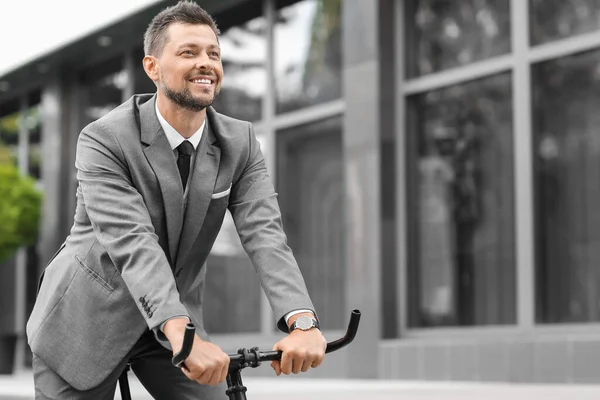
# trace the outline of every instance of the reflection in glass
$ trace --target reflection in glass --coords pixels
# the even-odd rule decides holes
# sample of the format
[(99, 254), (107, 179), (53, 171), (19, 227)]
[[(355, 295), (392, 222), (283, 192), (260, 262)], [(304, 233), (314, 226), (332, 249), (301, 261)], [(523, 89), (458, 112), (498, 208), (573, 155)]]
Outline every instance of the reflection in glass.
[(276, 102), (277, 113), (291, 111), (303, 107), (341, 98), (341, 0), (305, 0), (279, 10), (274, 31), (275, 46)]
[(509, 0), (412, 0), (407, 3), (407, 47), (409, 54), (407, 67), (409, 76), (420, 76), (504, 54), (510, 52), (510, 23)]
[(539, 44), (562, 38), (593, 31), (600, 28), (600, 3), (596, 0), (530, 0), (530, 9), (531, 19), (530, 23), (531, 39), (532, 44)]
[(344, 243), (345, 231), (344, 220), (344, 188), (342, 150), (342, 119), (338, 117), (277, 132), (277, 163), (278, 167), (277, 182), (284, 227), (289, 243), (303, 274), (308, 290), (325, 329), (344, 329), (346, 314), (344, 307), (345, 264)]
[(511, 95), (511, 75), (503, 74), (414, 96), (409, 99), (410, 118), (408, 127), (410, 148), (409, 167), (410, 174), (409, 201), (410, 229), (409, 254), (410, 325), (414, 327), (505, 324), (515, 323), (515, 275), (514, 258), (513, 153)]
[(98, 119), (114, 109), (123, 102), (123, 94), (129, 79), (127, 73), (123, 68), (123, 64), (121, 59), (116, 59), (97, 66), (93, 69), (85, 72), (82, 76), (82, 89), (81, 96), (83, 104), (82, 113), (81, 128), (89, 123)]
[(600, 179), (600, 136), (598, 132), (600, 121), (598, 93), (600, 89), (600, 51), (594, 51), (539, 64), (532, 67), (533, 96), (536, 245), (537, 321), (547, 323), (576, 323), (600, 321)]
[(254, 121), (260, 120), (262, 116), (262, 100), (266, 92), (267, 34), (267, 26), (264, 18), (258, 18), (248, 22), (244, 25), (231, 28), (222, 33), (220, 40), (224, 76), (221, 91), (214, 104), (216, 110), (229, 116), (245, 120)]

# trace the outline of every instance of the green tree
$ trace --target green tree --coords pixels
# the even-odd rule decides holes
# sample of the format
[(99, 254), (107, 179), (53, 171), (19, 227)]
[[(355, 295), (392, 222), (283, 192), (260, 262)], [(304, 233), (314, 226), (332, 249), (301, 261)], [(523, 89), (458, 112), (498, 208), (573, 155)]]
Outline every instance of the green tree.
[(38, 233), (41, 214), (42, 194), (35, 186), (35, 182), (31, 177), (21, 174), (13, 161), (9, 151), (0, 145), (0, 262), (10, 258), (20, 246), (29, 245), (35, 241)]

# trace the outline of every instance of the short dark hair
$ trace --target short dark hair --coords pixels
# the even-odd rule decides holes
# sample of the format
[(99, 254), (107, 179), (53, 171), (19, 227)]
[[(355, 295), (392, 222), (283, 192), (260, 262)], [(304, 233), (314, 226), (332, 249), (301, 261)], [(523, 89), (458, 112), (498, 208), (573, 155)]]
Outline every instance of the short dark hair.
[(192, 1), (184, 0), (163, 10), (153, 18), (144, 35), (144, 49), (145, 55), (152, 55), (158, 57), (161, 55), (167, 40), (167, 30), (168, 26), (174, 23), (196, 24), (209, 26), (215, 33), (218, 39), (220, 32), (213, 17), (196, 3)]

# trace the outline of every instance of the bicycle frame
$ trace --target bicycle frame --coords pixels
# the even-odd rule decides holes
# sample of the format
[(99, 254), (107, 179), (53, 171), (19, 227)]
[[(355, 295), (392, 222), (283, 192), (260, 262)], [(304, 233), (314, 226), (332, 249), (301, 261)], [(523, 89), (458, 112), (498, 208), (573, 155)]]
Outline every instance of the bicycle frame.
[[(243, 348), (238, 350), (237, 354), (230, 354), (230, 363), (227, 378), (227, 388), (226, 393), (230, 400), (247, 400), (246, 394), (247, 389), (243, 384), (241, 374), (241, 370), (248, 367), (255, 368), (259, 366), (266, 361), (281, 361), (282, 351), (277, 351), (261, 352), (257, 346), (250, 349)], [(352, 310), (348, 327), (345, 336), (337, 340), (327, 343), (326, 353), (334, 352), (351, 343), (357, 334), (361, 313), (358, 309)], [(187, 324), (181, 351), (175, 354), (172, 359), (172, 363), (175, 367), (180, 368), (184, 365), (184, 361), (190, 354), (195, 333), (195, 325), (191, 324)], [(127, 378), (127, 369), (119, 379), (122, 400), (131, 400)]]

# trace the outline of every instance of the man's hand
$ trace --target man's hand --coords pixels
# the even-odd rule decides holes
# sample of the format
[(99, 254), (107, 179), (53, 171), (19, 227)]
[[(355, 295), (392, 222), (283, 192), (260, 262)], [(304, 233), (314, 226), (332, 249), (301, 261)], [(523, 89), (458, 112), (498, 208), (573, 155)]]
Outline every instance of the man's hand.
[[(191, 380), (197, 381), (198, 383), (213, 386), (226, 380), (230, 361), (229, 356), (216, 345), (212, 343), (204, 341), (197, 335), (195, 335), (191, 352), (181, 369), (184, 374)], [(180, 351), (182, 346), (185, 328), (188, 322), (188, 318), (175, 318), (168, 321), (163, 328), (164, 332), (171, 345), (174, 354)]]
[[(280, 341), (272, 349), (276, 351), (281, 350), (282, 354), (281, 361), (274, 361), (270, 363), (278, 376), (282, 373), (287, 375), (291, 373), (297, 374), (301, 372), (305, 372), (310, 368), (318, 367), (324, 360), (327, 342), (320, 330), (315, 327), (307, 331), (297, 329), (293, 331)], [(290, 324), (294, 321), (294, 317), (298, 317), (301, 315), (295, 315), (287, 322)]]

